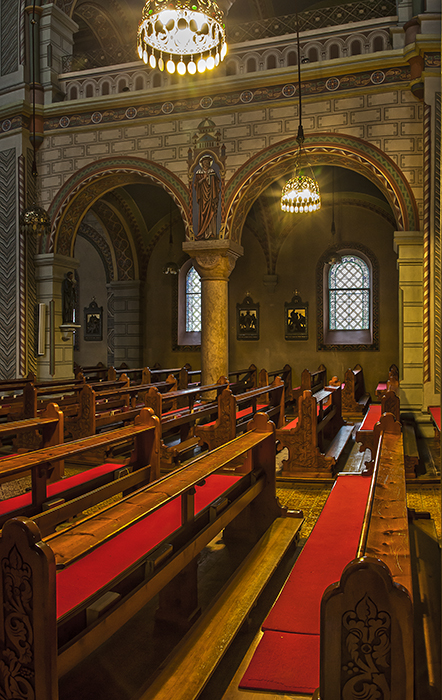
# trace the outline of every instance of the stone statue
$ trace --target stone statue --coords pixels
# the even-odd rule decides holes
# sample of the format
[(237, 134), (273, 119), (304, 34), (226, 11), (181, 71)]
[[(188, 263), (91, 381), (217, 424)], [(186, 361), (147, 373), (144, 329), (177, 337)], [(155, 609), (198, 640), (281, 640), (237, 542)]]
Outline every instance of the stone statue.
[(195, 239), (208, 239), (217, 237), (217, 221), (220, 186), (220, 180), (218, 175), (212, 167), (213, 159), (208, 155), (203, 155), (199, 162), (200, 166), (195, 175), (195, 180), (194, 184), (198, 206), (198, 231)]
[(75, 323), (75, 310), (77, 298), (76, 283), (73, 272), (69, 270), (62, 284), (62, 315), (63, 323)]

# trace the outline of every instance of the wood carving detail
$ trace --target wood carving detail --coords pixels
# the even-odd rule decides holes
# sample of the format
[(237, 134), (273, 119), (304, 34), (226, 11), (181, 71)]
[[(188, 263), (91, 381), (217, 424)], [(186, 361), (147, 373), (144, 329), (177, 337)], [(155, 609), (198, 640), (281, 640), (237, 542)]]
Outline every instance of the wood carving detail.
[(15, 545), (2, 562), (4, 613), (5, 647), (1, 652), (0, 661), (0, 699), (5, 700), (33, 700), (35, 696), (34, 687), (35, 674), (33, 652), (33, 626), (32, 603), (33, 594), (32, 573), (30, 566), (23, 561)]
[(295, 428), (276, 431), (276, 436), (282, 446), (289, 449), (289, 457), (282, 462), (282, 475), (287, 476), (297, 474), (305, 474), (306, 471), (315, 474), (330, 476), (336, 459), (323, 455), (317, 446), (317, 403), (311, 392), (307, 391), (299, 398), (298, 423)]
[(386, 700), (390, 699), (391, 673), (391, 617), (387, 611), (380, 611), (369, 595), (365, 594), (358, 602), (354, 610), (345, 611), (342, 619), (343, 633), (342, 666), (342, 691), (341, 696), (343, 700), (355, 700), (359, 698), (366, 700)]

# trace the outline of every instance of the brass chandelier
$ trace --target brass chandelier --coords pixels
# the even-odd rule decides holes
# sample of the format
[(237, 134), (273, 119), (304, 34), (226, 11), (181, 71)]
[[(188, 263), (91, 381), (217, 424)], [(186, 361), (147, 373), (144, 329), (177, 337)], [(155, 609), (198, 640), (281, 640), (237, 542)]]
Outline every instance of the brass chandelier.
[(298, 15), (296, 14), (297, 49), (298, 55), (298, 84), (299, 106), (299, 123), (297, 137), (298, 146), (299, 146), (295, 164), (295, 175), (289, 179), (283, 188), (281, 195), (281, 209), (286, 212), (295, 213), (308, 213), (320, 209), (321, 205), (321, 200), (319, 186), (310, 167), (312, 178), (306, 175), (301, 173), (302, 153), (302, 146), (305, 138), (302, 123), (301, 77), (301, 62), (299, 32), (299, 24)]
[(138, 30), (137, 45), (139, 57), (152, 68), (157, 68), (161, 71), (165, 69), (172, 74), (176, 72), (180, 75), (202, 73), (207, 69), (211, 70), (223, 60), (227, 51), (223, 13), (214, 0), (146, 0)]

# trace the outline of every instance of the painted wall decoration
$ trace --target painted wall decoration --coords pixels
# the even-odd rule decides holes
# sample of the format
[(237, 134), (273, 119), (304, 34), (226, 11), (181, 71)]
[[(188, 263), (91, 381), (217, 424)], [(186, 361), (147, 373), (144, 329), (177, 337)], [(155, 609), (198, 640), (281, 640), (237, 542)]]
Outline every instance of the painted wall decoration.
[(237, 303), (237, 340), (259, 340), (259, 303), (254, 303), (252, 297), (247, 293), (242, 303)]
[(285, 340), (308, 340), (308, 302), (303, 302), (301, 297), (296, 290), (290, 302), (285, 302), (285, 311)]

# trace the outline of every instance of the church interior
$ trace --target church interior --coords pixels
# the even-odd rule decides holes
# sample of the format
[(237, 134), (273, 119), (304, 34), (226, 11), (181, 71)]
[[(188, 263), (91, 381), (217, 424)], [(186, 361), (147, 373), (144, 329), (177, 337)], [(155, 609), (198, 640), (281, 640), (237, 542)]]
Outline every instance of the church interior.
[(436, 700), (441, 697), (441, 571), (440, 444), (442, 373), (441, 116), (441, 0), (0, 0), (0, 698), (19, 700), (289, 700)]

